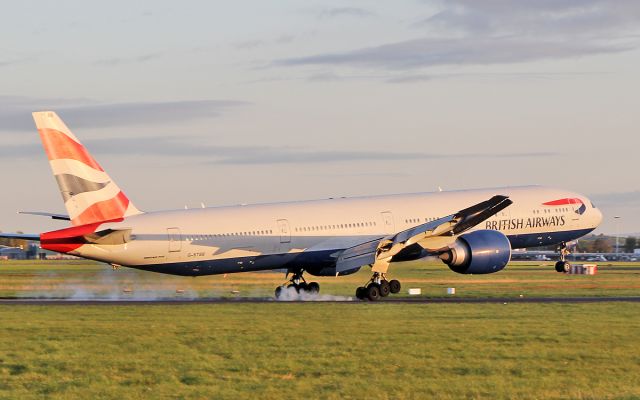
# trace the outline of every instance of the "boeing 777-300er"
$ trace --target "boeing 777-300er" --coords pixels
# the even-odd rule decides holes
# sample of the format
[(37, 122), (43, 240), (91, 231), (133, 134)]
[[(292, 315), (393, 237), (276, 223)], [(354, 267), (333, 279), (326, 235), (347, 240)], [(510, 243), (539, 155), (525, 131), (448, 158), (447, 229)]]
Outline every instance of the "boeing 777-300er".
[(359, 299), (375, 300), (400, 291), (400, 281), (387, 279), (389, 268), (395, 262), (438, 256), (452, 271), (463, 274), (486, 274), (501, 271), (510, 260), (512, 249), (554, 245), (559, 245), (562, 251), (555, 269), (561, 272), (567, 269), (565, 244), (594, 230), (602, 220), (602, 214), (585, 196), (572, 192), (537, 186), (516, 187), (348, 198), (151, 212), (140, 211), (101, 167), (54, 111), (32, 113), (66, 208), (68, 215), (39, 212), (24, 212), (70, 221), (71, 227), (35, 235), (1, 233), (0, 236), (40, 241), (41, 248), (111, 264), (162, 273), (189, 276), (281, 269), (288, 271), (285, 285), (276, 288), (276, 298), (287, 285), (299, 291), (319, 292), (318, 282), (306, 282), (303, 272), (316, 276), (339, 276), (351, 274), (366, 266), (371, 268), (371, 281), (355, 290)]

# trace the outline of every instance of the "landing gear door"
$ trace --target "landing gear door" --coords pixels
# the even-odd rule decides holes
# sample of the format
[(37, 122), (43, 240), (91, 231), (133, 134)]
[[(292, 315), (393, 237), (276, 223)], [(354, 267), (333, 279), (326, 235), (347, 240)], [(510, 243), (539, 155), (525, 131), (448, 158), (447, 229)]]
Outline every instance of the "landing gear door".
[(168, 239), (169, 245), (169, 252), (180, 252), (181, 250), (181, 244), (182, 240), (181, 233), (179, 228), (167, 228)]
[(395, 228), (395, 226), (392, 213), (388, 211), (386, 212), (382, 212), (381, 214), (382, 216), (384, 233), (389, 234), (391, 234), (396, 233)]
[(290, 243), (291, 241), (291, 237), (289, 224), (288, 220), (284, 219), (279, 219), (281, 220), (277, 220), (278, 231), (280, 236), (280, 243)]

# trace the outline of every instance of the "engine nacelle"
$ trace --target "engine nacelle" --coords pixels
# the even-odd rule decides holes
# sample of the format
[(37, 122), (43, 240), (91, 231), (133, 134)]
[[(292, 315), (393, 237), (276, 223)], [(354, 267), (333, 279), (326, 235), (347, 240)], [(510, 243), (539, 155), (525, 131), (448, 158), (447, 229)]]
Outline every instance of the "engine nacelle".
[(449, 249), (440, 255), (440, 259), (448, 265), (450, 269), (457, 273), (466, 274), (487, 274), (497, 272), (503, 269), (510, 260), (511, 254), (511, 245), (509, 240), (505, 235), (498, 231), (490, 230), (480, 230), (467, 233), (462, 235), (451, 245)]

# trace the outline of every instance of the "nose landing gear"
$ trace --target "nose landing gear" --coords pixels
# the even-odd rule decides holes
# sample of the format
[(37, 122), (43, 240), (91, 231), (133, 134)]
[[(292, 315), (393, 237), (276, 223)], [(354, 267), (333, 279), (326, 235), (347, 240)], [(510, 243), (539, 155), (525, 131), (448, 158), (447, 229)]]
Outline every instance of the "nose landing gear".
[(562, 242), (559, 248), (560, 254), (560, 259), (555, 265), (555, 270), (560, 273), (567, 273), (570, 271), (571, 267), (570, 263), (566, 260), (566, 256), (570, 254), (570, 252), (567, 248), (566, 242)]
[(399, 281), (394, 279), (389, 282), (386, 278), (386, 274), (375, 272), (367, 285), (358, 287), (356, 291), (356, 297), (361, 300), (367, 299), (371, 301), (377, 301), (382, 297), (386, 297), (390, 294), (395, 294), (399, 293), (401, 289), (401, 285)]

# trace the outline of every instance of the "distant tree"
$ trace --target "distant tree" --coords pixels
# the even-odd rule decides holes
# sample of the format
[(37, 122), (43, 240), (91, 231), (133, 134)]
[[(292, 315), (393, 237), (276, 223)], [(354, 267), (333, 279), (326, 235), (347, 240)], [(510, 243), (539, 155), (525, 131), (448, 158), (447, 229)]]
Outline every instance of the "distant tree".
[(637, 240), (635, 237), (626, 237), (624, 245), (624, 249), (626, 253), (633, 253), (637, 245), (638, 245)]
[[(4, 238), (0, 238), (0, 246), (14, 247), (18, 247), (26, 250), (28, 245), (28, 241), (22, 239)], [(22, 231), (18, 231), (15, 233), (19, 233), (19, 234), (23, 233)]]
[(609, 242), (605, 237), (598, 237), (593, 243), (592, 251), (598, 253), (611, 253), (612, 251), (612, 246)]
[(576, 247), (576, 252), (589, 253), (593, 252), (593, 246), (594, 240), (579, 240)]
[[(5, 238), (0, 238), (0, 246), (9, 246), (9, 239)], [(1, 230), (0, 233), (2, 232)]]

